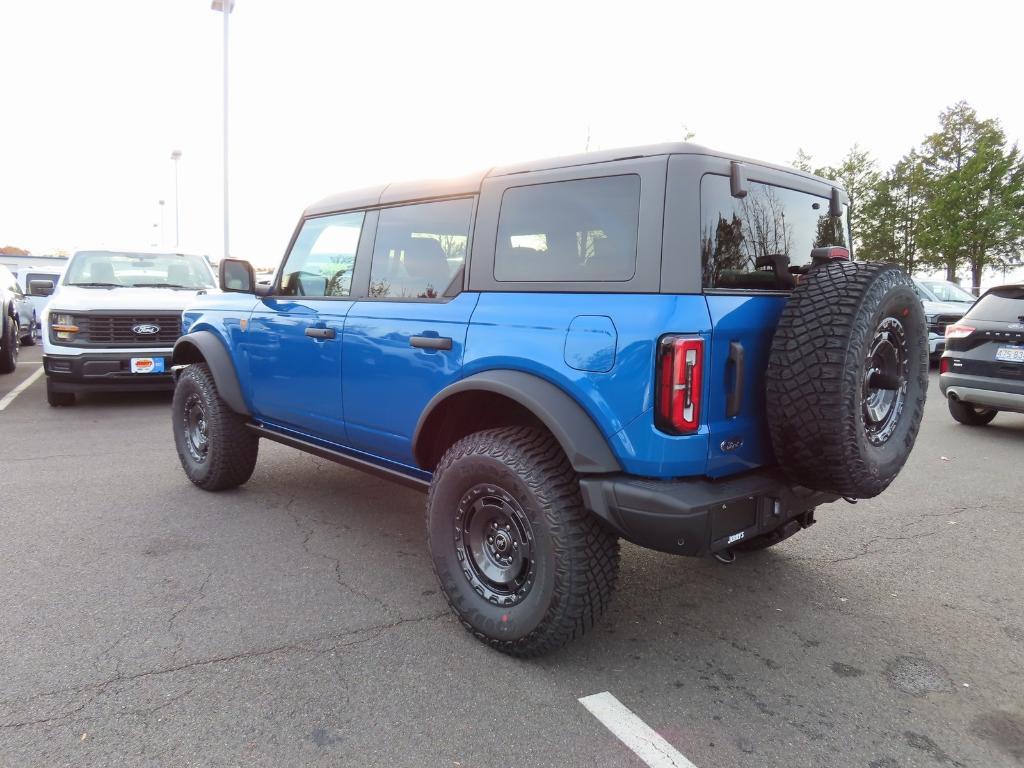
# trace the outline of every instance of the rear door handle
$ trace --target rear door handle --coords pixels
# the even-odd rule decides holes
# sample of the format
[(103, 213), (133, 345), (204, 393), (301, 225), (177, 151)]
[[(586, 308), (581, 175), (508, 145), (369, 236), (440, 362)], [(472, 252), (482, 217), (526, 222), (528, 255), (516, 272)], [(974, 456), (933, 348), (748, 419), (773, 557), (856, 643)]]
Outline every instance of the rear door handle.
[(440, 350), (452, 350), (452, 338), (448, 337), (420, 336), (411, 336), (409, 342), (410, 346), (417, 348)]
[(728, 397), (726, 407), (726, 416), (732, 418), (739, 414), (742, 407), (744, 380), (744, 348), (740, 342), (732, 341), (729, 346), (728, 359), (735, 369), (735, 375), (733, 388)]
[(336, 338), (336, 331), (332, 328), (325, 328), (307, 327), (305, 330), (305, 335), (317, 339), (332, 339)]

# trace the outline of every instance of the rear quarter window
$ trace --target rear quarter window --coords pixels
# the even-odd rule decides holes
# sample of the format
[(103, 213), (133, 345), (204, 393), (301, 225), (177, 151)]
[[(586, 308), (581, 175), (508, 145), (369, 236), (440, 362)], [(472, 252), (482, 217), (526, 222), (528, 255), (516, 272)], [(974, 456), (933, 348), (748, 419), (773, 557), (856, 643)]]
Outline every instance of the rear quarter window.
[(641, 182), (637, 174), (564, 181), (509, 188), (504, 193), (500, 208), (494, 266), (494, 279), (505, 282), (626, 282), (634, 276), (636, 268)]

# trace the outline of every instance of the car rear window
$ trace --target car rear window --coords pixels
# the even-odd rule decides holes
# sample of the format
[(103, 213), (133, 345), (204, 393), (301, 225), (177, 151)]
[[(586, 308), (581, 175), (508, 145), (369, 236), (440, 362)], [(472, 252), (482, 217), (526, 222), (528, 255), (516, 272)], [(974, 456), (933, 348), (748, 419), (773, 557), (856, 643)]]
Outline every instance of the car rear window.
[(973, 319), (1001, 322), (1024, 322), (1024, 287), (1018, 286), (1011, 286), (991, 290), (979, 299), (969, 312), (967, 316)]
[(703, 283), (705, 289), (776, 290), (779, 286), (771, 269), (757, 269), (757, 258), (779, 254), (788, 256), (791, 268), (810, 264), (812, 248), (828, 246), (847, 246), (847, 218), (846, 205), (842, 217), (829, 217), (829, 199), (779, 186), (755, 182), (749, 183), (748, 194), (742, 198), (732, 197), (729, 177), (707, 173), (701, 180), (701, 248)]
[(635, 272), (641, 183), (639, 175), (626, 175), (564, 181), (510, 188), (503, 195), (499, 219), (494, 268), (495, 280), (508, 282), (619, 282), (631, 280)]

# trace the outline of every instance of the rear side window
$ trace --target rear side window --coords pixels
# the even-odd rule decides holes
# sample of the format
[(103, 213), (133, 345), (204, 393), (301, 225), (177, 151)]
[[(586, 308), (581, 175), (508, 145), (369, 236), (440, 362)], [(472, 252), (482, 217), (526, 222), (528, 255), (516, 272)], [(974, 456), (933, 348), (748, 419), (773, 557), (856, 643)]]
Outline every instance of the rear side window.
[(364, 218), (364, 212), (353, 212), (307, 219), (303, 224), (282, 270), (279, 295), (340, 298), (350, 296), (352, 275)]
[(708, 173), (701, 179), (701, 256), (704, 287), (713, 289), (772, 290), (779, 288), (774, 274), (769, 267), (757, 268), (758, 256), (787, 255), (793, 268), (810, 264), (812, 247), (847, 246), (847, 216), (845, 206), (843, 216), (836, 218), (829, 216), (829, 199), (782, 187), (753, 182), (748, 185), (748, 194), (743, 198), (732, 198), (729, 178)]
[(1009, 286), (995, 289), (983, 295), (970, 310), (967, 316), (972, 319), (1001, 322), (1016, 323), (1024, 322), (1024, 287)]
[(510, 188), (503, 195), (499, 217), (494, 267), (494, 279), (507, 282), (562, 282), (629, 281), (635, 273), (641, 183), (638, 175), (617, 176), (576, 180)]
[(411, 299), (436, 299), (444, 296), (450, 284), (457, 281), (466, 258), (473, 201), (467, 198), (387, 208), (381, 211), (373, 253), (369, 291), (370, 298)]

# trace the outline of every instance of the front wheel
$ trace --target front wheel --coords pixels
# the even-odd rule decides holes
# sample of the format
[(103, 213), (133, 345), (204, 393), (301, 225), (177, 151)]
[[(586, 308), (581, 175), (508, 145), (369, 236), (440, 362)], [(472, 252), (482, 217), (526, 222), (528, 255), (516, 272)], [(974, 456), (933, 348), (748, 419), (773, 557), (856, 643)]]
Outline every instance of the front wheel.
[(23, 346), (35, 346), (39, 330), (37, 320), (35, 315), (33, 314), (26, 334), (22, 338), (21, 342)]
[[(0, 338), (0, 374), (13, 372), (17, 365), (19, 342), (20, 337), (17, 322), (10, 318), (3, 326), (3, 338)], [(2, 317), (0, 323), (3, 323)]]
[(976, 426), (983, 426), (989, 424), (996, 416), (997, 410), (973, 405), (969, 403), (947, 398), (948, 407), (951, 415), (957, 422), (967, 425)]
[(591, 628), (605, 610), (616, 582), (619, 554), (617, 537), (583, 508), (576, 475), (557, 442), (549, 434), (524, 426), (481, 431), (463, 438), (448, 449), (434, 473), (426, 508), (428, 542), (434, 569), (447, 600), (467, 630), (482, 641), (512, 656), (533, 657), (552, 651)]
[(62, 391), (56, 391), (51, 380), (48, 378), (46, 384), (46, 391), (48, 404), (52, 407), (60, 407), (73, 406), (76, 401), (76, 395), (74, 392)]
[(247, 429), (244, 417), (234, 412), (220, 396), (211, 372), (205, 363), (195, 363), (186, 368), (178, 380), (172, 403), (172, 426), (175, 443), (180, 462), (190, 481), (204, 490), (217, 491), (233, 488), (245, 483), (253, 474), (258, 454), (259, 437)]

